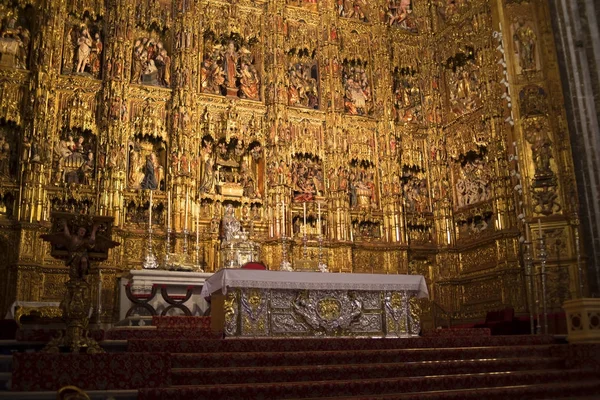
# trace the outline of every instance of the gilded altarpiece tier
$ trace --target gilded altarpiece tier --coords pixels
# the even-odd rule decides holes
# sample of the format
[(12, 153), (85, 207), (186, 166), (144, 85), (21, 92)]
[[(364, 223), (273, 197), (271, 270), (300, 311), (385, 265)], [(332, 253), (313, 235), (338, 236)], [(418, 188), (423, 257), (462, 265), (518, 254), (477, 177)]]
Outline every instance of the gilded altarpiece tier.
[(519, 312), (527, 312), (523, 240), (530, 238), (535, 269), (539, 264), (538, 238), (545, 237), (549, 304), (552, 311), (577, 290), (576, 193), (568, 132), (546, 2), (540, 1), (431, 1), (421, 0), (331, 1), (291, 0), (257, 1), (117, 0), (106, 3), (89, 0), (7, 0), (0, 3), (0, 242), (0, 280), (3, 286), (0, 311), (4, 312), (15, 301), (57, 301), (67, 277), (66, 270), (51, 257), (39, 234), (47, 233), (52, 210), (115, 217), (113, 238), (121, 243), (88, 279), (102, 282), (93, 300), (102, 302), (100, 319), (114, 321), (117, 278), (143, 264), (151, 225), (153, 249), (161, 262), (167, 252), (187, 256), (210, 273), (220, 264), (221, 218), (230, 204), (245, 233), (262, 247), (260, 257), (270, 269), (278, 269), (285, 254), (292, 261), (322, 258), (332, 272), (425, 274), (432, 299), (420, 301), (425, 325), (482, 317), (486, 310), (511, 305)]

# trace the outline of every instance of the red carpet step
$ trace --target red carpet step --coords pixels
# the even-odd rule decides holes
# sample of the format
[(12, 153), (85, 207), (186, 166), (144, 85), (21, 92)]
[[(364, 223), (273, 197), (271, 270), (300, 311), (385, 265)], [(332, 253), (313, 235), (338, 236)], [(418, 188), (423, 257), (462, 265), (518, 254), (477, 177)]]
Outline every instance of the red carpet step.
[(238, 383), (304, 382), (315, 380), (337, 380), (391, 378), (449, 374), (464, 374), (503, 371), (525, 371), (539, 369), (558, 369), (564, 367), (564, 360), (557, 358), (517, 358), (466, 360), (406, 362), (379, 364), (325, 365), (274, 367), (218, 368), (194, 369), (172, 369), (172, 384), (176, 386), (183, 385), (203, 385), (226, 384), (233, 382)]
[(241, 400), (246, 399), (285, 399), (340, 396), (355, 396), (377, 394), (397, 394), (432, 391), (467, 389), (475, 387), (487, 388), (494, 387), (540, 384), (562, 382), (570, 382), (576, 380), (594, 380), (598, 378), (596, 371), (580, 369), (568, 370), (515, 371), (488, 373), (440, 375), (421, 377), (410, 377), (379, 379), (359, 379), (347, 380), (319, 381), (319, 376), (315, 372), (314, 381), (307, 382), (258, 384), (250, 385), (237, 384), (194, 386), (183, 386), (167, 388), (149, 389), (143, 389), (139, 391), (139, 400), (180, 399), (178, 400), (215, 399)]
[(529, 400), (540, 399), (549, 400), (553, 399), (576, 400), (598, 400), (598, 393), (600, 393), (600, 381), (596, 380), (593, 381), (573, 382), (563, 383), (564, 382), (545, 384), (511, 386), (496, 388), (483, 388), (436, 391), (400, 394), (365, 396), (351, 396), (307, 398), (303, 398), (303, 400), (319, 400), (323, 399), (338, 400), (510, 400)]
[(171, 368), (170, 355), (165, 353), (155, 354), (124, 353), (118, 354), (105, 353), (100, 354), (55, 354), (39, 353), (20, 353), (13, 355), (12, 391), (28, 391), (57, 390), (64, 386), (73, 385), (85, 390), (99, 390), (130, 389), (142, 387), (155, 387), (168, 386), (170, 382), (170, 372)]
[(173, 368), (230, 368), (272, 366), (352, 364), (369, 364), (407, 362), (487, 359), (506, 358), (529, 357), (539, 358), (548, 357), (551, 350), (551, 345), (535, 346), (478, 347), (406, 349), (372, 350), (360, 350), (273, 352), (189, 353), (172, 353), (172, 362)]
[(242, 339), (212, 340), (196, 339), (178, 339), (130, 340), (128, 350), (135, 352), (157, 352), (168, 351), (172, 353), (244, 352), (309, 351), (357, 350), (366, 349), (370, 350), (399, 349), (466, 347), (524, 345), (528, 346), (557, 343), (552, 336), (523, 336), (433, 337), (424, 337), (393, 339), (320, 338)]

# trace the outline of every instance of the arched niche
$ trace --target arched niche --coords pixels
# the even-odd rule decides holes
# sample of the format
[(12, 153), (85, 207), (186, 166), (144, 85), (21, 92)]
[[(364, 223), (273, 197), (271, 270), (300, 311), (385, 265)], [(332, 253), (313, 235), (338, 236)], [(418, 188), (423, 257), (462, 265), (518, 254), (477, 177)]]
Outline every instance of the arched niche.
[(133, 190), (145, 189), (156, 190), (165, 190), (167, 179), (166, 173), (167, 153), (167, 142), (161, 137), (139, 134), (135, 134), (128, 143), (127, 184), (128, 189)]
[(28, 69), (30, 61), (32, 30), (34, 26), (35, 16), (35, 12), (33, 6), (28, 6), (24, 8), (16, 7), (9, 7), (2, 5), (0, 8), (0, 13), (3, 17), (1, 22), (0, 37), (0, 67), (20, 69)]
[(74, 127), (72, 128), (63, 128), (60, 133), (54, 145), (52, 159), (52, 165), (55, 184), (65, 183), (66, 184), (76, 184), (92, 186), (95, 185), (97, 158), (97, 136), (89, 130)]

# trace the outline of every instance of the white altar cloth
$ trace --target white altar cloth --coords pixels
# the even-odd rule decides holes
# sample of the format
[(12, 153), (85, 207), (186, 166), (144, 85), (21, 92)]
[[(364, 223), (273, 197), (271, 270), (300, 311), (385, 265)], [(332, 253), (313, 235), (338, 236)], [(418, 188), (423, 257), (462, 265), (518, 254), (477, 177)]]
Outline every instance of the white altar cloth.
[(220, 290), (226, 295), (228, 287), (235, 288), (286, 289), (335, 290), (386, 291), (406, 291), (415, 293), (417, 298), (428, 298), (429, 296), (425, 280), (422, 275), (392, 275), (380, 274), (301, 272), (273, 271), (234, 269), (221, 269), (206, 280), (201, 292), (201, 297), (207, 297)]

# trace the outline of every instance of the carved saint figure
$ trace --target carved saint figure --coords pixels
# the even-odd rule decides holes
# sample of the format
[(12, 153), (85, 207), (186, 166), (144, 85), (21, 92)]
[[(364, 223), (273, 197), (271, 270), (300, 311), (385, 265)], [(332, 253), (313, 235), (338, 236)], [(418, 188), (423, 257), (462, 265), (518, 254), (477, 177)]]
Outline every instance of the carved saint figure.
[(81, 31), (77, 43), (77, 62), (76, 73), (84, 73), (85, 69), (89, 62), (93, 41), (88, 29), (84, 24), (81, 29)]
[(99, 75), (101, 66), (101, 56), (103, 49), (103, 45), (98, 32), (94, 36), (93, 46), (91, 51), (89, 60), (90, 70), (92, 74), (96, 77)]
[(3, 26), (0, 32), (0, 66), (26, 69), (27, 57), (29, 49), (30, 35), (28, 30), (21, 26), (16, 26), (17, 20), (14, 18), (9, 18)]
[(227, 48), (224, 53), (223, 60), (223, 68), (225, 75), (225, 83), (228, 88), (237, 88), (236, 81), (238, 74), (238, 52), (236, 51), (234, 42), (230, 41), (227, 46)]
[(533, 71), (537, 70), (536, 55), (536, 47), (537, 37), (532, 27), (521, 19), (519, 19), (516, 24), (516, 28), (514, 34), (515, 50), (518, 54), (519, 64), (521, 71)]
[(5, 138), (4, 134), (0, 134), (0, 177), (10, 178), (10, 166), (11, 158), (10, 143)]
[(241, 71), (240, 85), (241, 97), (247, 98), (253, 100), (259, 100), (259, 80), (257, 74), (256, 68), (252, 65), (247, 63), (243, 63)]
[(221, 57), (222, 45), (214, 45), (211, 53), (206, 55), (202, 64), (201, 71), (201, 83), (203, 92), (215, 94), (221, 94), (221, 87), (225, 81), (225, 74), (221, 66)]
[(171, 59), (162, 42), (153, 38), (144, 37), (135, 41), (133, 49), (131, 83), (138, 83), (150, 85), (166, 86), (170, 86), (171, 70)]
[(410, 30), (415, 30), (414, 23), (409, 24), (409, 17), (412, 12), (411, 0), (389, 0), (388, 6), (387, 19), (389, 26), (398, 26), (405, 29)]
[(153, 152), (146, 157), (146, 162), (144, 172), (144, 177), (141, 183), (141, 189), (148, 189), (153, 190), (158, 189), (159, 181), (157, 175), (158, 170), (157, 169), (157, 163), (156, 156)]

